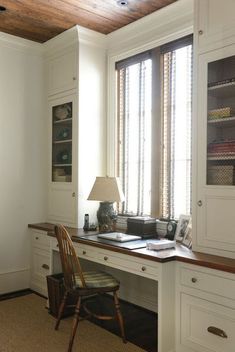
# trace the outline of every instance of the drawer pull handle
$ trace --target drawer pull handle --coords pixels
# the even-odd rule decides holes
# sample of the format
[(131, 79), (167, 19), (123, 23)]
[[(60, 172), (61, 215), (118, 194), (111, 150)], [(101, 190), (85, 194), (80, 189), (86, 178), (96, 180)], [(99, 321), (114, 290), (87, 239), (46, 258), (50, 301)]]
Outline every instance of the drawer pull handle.
[(59, 244), (57, 244), (56, 247), (59, 247)]
[(190, 280), (194, 283), (198, 282), (197, 281), (197, 278), (194, 277)]
[(86, 251), (84, 249), (82, 253), (84, 255), (86, 255)]
[(104, 260), (107, 261), (108, 259), (108, 257), (106, 256), (104, 256)]
[(199, 30), (198, 33), (200, 35), (204, 34), (203, 33), (203, 30)]
[(202, 205), (202, 201), (200, 199), (197, 203), (197, 205), (201, 207)]
[(42, 268), (48, 270), (49, 270), (49, 266), (46, 264), (42, 264)]
[(141, 270), (144, 271), (146, 271), (146, 267), (144, 266), (142, 266)]
[(211, 326), (207, 328), (207, 330), (208, 332), (223, 338), (227, 338), (228, 337), (226, 333), (223, 330), (213, 326)]
[(40, 239), (38, 238), (40, 237), (36, 237), (36, 240)]

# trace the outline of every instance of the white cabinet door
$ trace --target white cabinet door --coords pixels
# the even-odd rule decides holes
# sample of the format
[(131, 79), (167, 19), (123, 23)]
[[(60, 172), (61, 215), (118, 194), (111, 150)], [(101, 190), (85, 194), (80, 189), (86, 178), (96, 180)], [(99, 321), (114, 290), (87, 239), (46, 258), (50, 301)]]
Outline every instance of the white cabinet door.
[(235, 42), (235, 4), (234, 0), (228, 0), (224, 1), (218, 0), (196, 0), (196, 11), (195, 16), (196, 20), (195, 27), (198, 38), (199, 51), (207, 51), (217, 47), (221, 47)]
[(233, 81), (235, 76), (235, 44), (224, 48), (215, 50), (205, 54), (199, 55), (198, 66), (198, 81), (196, 106), (197, 112), (194, 117), (197, 128), (197, 189), (194, 201), (195, 207), (195, 214), (194, 214), (196, 233), (196, 241), (194, 241), (193, 249), (229, 257), (235, 258), (235, 233), (234, 220), (235, 198), (235, 146), (231, 145), (235, 142), (235, 82)]
[(61, 54), (49, 60), (48, 67), (48, 91), (49, 95), (51, 95), (66, 91), (77, 87), (77, 54), (76, 50), (72, 50)]
[(181, 300), (180, 304), (181, 310), (181, 342), (183, 346), (186, 346), (187, 351), (210, 352), (234, 352), (235, 341), (235, 337), (234, 333), (235, 329), (235, 313), (234, 309), (198, 298), (187, 294), (181, 293)]

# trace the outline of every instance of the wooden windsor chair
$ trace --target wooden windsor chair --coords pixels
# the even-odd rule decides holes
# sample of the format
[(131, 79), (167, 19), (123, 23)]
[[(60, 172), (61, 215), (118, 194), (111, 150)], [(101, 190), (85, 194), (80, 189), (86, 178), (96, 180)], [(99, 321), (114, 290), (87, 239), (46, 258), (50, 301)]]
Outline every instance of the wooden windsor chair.
[[(77, 302), (75, 308), (75, 312), (72, 325), (72, 329), (69, 342), (68, 352), (72, 351), (74, 339), (80, 317), (81, 306), (82, 306), (88, 317), (94, 316), (95, 318), (104, 320), (117, 319), (120, 329), (122, 339), (125, 344), (126, 342), (123, 320), (120, 309), (119, 300), (117, 294), (120, 284), (113, 276), (107, 273), (99, 271), (85, 271), (83, 272), (72, 241), (67, 231), (63, 225), (55, 225), (55, 232), (58, 242), (62, 268), (64, 276), (65, 293), (60, 305), (57, 319), (55, 329), (58, 330), (62, 315), (66, 306), (67, 299), (69, 294), (75, 295)], [(116, 316), (103, 316), (92, 313), (87, 307), (84, 301), (89, 296), (102, 294), (105, 293), (113, 293)]]

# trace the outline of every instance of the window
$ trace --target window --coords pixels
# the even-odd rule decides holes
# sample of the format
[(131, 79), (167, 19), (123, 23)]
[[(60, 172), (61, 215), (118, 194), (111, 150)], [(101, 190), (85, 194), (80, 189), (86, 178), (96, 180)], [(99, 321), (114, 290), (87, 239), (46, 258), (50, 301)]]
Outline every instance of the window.
[[(183, 39), (117, 63), (117, 88), (118, 96), (117, 115), (118, 121), (117, 172), (121, 180), (126, 200), (119, 211), (123, 214), (144, 215), (150, 215), (165, 218), (178, 218), (180, 214), (191, 214), (191, 120), (192, 110), (191, 106), (192, 96), (192, 40), (191, 36)], [(154, 174), (153, 169), (157, 169), (158, 177)]]

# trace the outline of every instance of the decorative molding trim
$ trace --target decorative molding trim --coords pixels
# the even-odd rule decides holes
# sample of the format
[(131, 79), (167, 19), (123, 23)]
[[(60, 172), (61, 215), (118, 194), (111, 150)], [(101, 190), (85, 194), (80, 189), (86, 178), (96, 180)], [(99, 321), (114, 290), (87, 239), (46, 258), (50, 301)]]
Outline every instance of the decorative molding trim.
[(17, 50), (31, 55), (42, 56), (43, 56), (44, 52), (44, 48), (42, 44), (11, 35), (6, 33), (0, 32), (0, 46), (2, 46), (6, 47), (10, 49)]
[(102, 34), (92, 30), (76, 25), (78, 33), (79, 43), (82, 43), (97, 47), (106, 48), (107, 48), (107, 35)]
[(29, 268), (14, 269), (3, 272), (4, 271), (0, 272), (0, 294), (2, 294), (16, 291), (29, 288), (30, 276), (30, 268), (28, 267)]
[(46, 57), (50, 57), (64, 51), (69, 47), (77, 44), (78, 42), (78, 33), (77, 26), (75, 26), (65, 31), (53, 38), (49, 40), (43, 44), (46, 53)]

